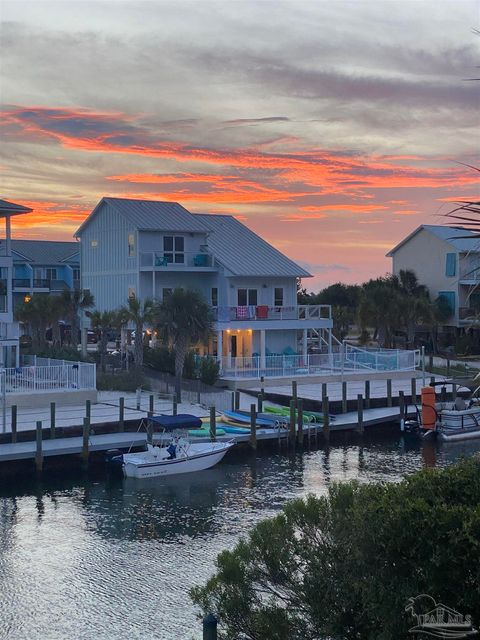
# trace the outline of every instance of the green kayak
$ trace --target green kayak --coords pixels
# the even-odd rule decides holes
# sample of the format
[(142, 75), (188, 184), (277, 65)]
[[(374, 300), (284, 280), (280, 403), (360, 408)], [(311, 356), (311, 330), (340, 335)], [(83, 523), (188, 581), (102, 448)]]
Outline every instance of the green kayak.
[[(192, 437), (210, 437), (210, 427), (206, 428), (192, 429), (188, 431), (188, 435)], [(218, 436), (225, 435), (225, 431), (222, 429), (216, 429), (216, 435)]]

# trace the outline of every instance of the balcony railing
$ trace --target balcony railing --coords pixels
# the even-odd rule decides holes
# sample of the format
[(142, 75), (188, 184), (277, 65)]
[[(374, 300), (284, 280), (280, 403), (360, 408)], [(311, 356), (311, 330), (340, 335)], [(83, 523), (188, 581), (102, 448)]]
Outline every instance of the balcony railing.
[(140, 267), (159, 268), (167, 269), (203, 268), (207, 267), (211, 268), (215, 267), (215, 261), (214, 257), (211, 253), (199, 251), (195, 252), (169, 252), (158, 251), (154, 252), (144, 252), (140, 253)]
[(328, 305), (308, 305), (286, 306), (248, 305), (246, 306), (222, 307), (213, 308), (214, 318), (217, 322), (264, 320), (290, 320), (331, 319), (331, 307)]
[(480, 323), (480, 310), (469, 307), (459, 307), (459, 319), (465, 321), (470, 321), (473, 323)]
[(33, 288), (50, 288), (50, 281), (49, 279), (35, 278), (33, 280)]
[(14, 278), (12, 284), (14, 289), (17, 288), (27, 288), (29, 289), (31, 285), (31, 282), (29, 278)]

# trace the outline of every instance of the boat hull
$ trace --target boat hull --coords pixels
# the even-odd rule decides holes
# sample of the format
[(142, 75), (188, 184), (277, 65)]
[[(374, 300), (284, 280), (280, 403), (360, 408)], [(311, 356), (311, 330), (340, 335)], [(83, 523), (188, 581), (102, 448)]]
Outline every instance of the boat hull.
[(212, 450), (176, 458), (171, 460), (165, 459), (156, 460), (138, 459), (133, 459), (134, 454), (124, 456), (123, 470), (126, 477), (139, 478), (156, 478), (187, 473), (192, 473), (208, 469), (219, 463), (223, 458), (227, 452), (233, 445), (233, 443), (214, 443)]
[(440, 439), (445, 442), (452, 442), (480, 438), (480, 412), (478, 407), (467, 409), (463, 411), (457, 411), (445, 410), (441, 411), (440, 416), (439, 424), (437, 428)]

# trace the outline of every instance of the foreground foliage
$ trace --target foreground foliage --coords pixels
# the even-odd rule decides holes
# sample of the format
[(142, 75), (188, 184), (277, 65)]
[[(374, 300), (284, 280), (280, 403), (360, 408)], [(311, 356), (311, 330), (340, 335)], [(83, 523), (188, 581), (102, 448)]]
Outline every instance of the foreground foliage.
[(220, 618), (220, 638), (231, 640), (274, 640), (365, 639), (397, 640), (404, 638), (413, 621), (403, 610), (408, 599), (424, 592), (464, 614), (470, 614), (477, 626), (480, 622), (480, 460), (470, 459), (444, 470), (424, 470), (396, 484), (375, 484), (361, 485), (356, 482), (332, 485), (326, 497), (292, 501), (277, 517), (260, 522), (232, 551), (223, 551), (217, 558), (217, 572), (204, 587), (191, 589), (192, 600), (206, 612), (214, 611)]

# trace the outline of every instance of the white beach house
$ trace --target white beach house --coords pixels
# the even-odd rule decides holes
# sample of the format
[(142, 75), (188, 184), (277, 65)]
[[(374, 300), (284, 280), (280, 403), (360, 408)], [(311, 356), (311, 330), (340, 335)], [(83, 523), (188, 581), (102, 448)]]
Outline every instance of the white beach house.
[[(93, 293), (98, 310), (113, 310), (125, 304), (129, 296), (136, 295), (140, 300), (150, 297), (160, 301), (176, 287), (199, 290), (213, 307), (216, 321), (214, 338), (203, 352), (218, 356), (226, 370), (231, 367), (249, 369), (256, 362), (258, 367), (264, 368), (266, 358), (273, 355), (306, 357), (311, 352), (331, 352), (332, 334), (331, 310), (329, 306), (297, 306), (297, 282), (299, 278), (311, 277), (308, 273), (232, 216), (225, 215), (193, 214), (177, 203), (104, 197), (75, 234), (81, 240), (81, 286)], [(295, 366), (302, 367), (299, 360)]]

